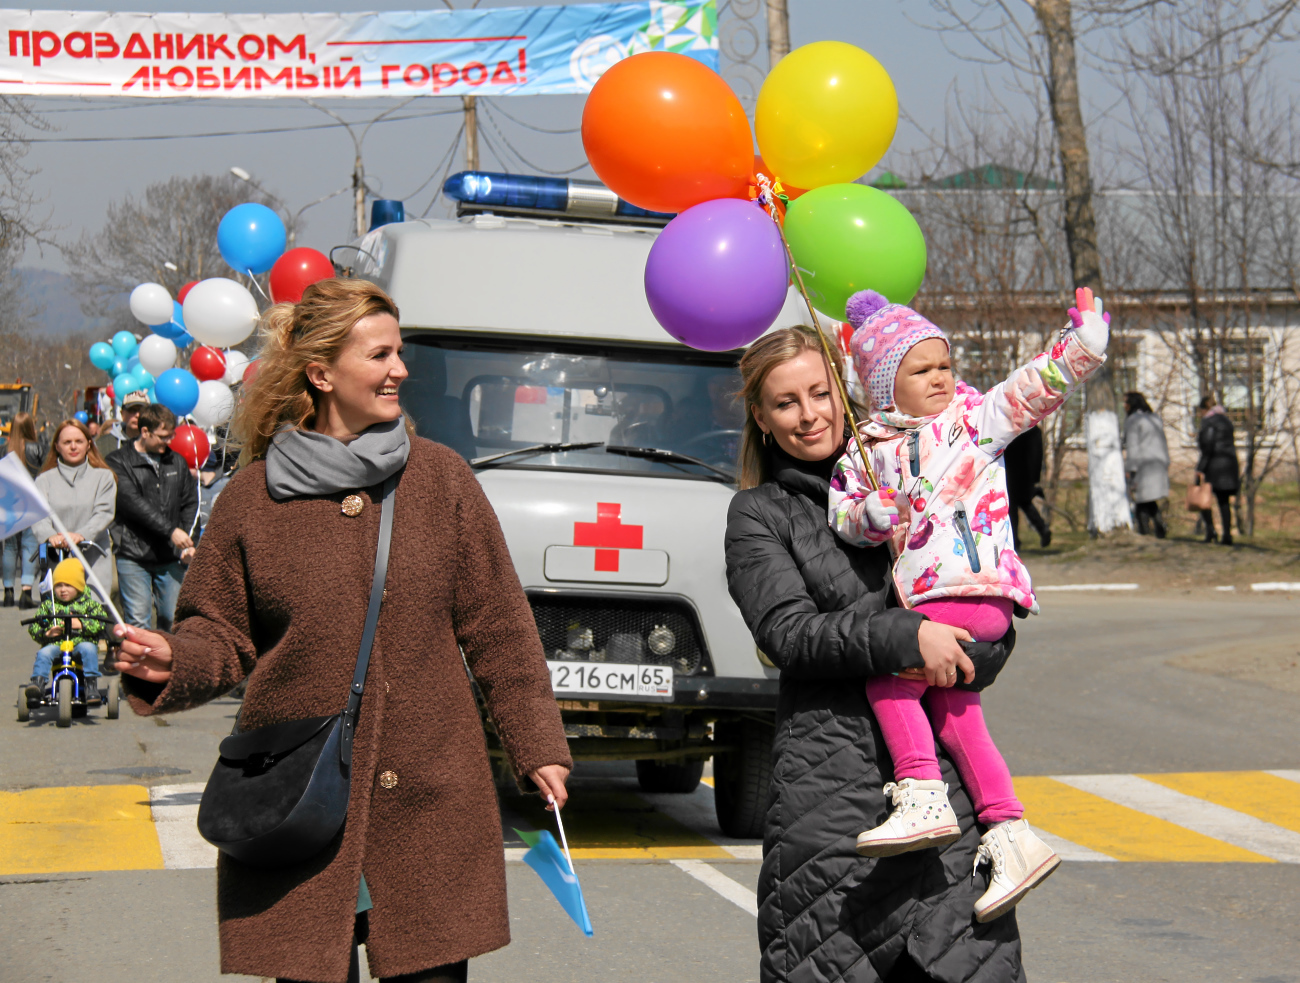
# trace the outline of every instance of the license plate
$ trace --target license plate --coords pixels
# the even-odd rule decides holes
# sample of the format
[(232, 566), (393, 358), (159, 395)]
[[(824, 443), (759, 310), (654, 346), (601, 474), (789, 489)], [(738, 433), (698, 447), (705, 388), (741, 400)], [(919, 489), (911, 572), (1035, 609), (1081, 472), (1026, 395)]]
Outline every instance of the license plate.
[(562, 661), (547, 661), (552, 688), (557, 696), (598, 696), (672, 699), (674, 691), (674, 671), (672, 667), (622, 664), (599, 664)]

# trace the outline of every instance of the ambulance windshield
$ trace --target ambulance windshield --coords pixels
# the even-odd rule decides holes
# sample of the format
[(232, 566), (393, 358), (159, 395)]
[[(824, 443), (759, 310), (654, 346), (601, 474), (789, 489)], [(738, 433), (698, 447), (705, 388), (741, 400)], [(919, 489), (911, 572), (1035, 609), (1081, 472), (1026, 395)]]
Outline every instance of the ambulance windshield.
[[(422, 436), (450, 446), (468, 460), (535, 445), (591, 443), (672, 451), (734, 473), (744, 416), (734, 355), (661, 348), (556, 344), (555, 339), (490, 339), (429, 333), (408, 334), (403, 356), (411, 376), (401, 387), (402, 404)], [(623, 473), (716, 480), (717, 475), (666, 454), (657, 459), (609, 453), (599, 446), (506, 458), (499, 466)]]

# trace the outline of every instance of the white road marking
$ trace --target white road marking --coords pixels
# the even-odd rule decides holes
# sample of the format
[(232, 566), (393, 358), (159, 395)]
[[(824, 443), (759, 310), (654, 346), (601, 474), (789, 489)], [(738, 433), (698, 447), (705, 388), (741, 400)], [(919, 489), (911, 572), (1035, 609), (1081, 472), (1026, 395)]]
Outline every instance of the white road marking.
[(197, 828), (197, 816), (204, 783), (185, 784), (151, 787), (150, 792), (150, 806), (163, 857), (165, 869), (191, 869), (216, 867), (217, 850), (200, 837)]
[(1300, 592), (1300, 582), (1261, 582), (1251, 584), (1251, 590), (1258, 592)]
[(1281, 769), (1268, 771), (1265, 773), (1287, 780), (1300, 783), (1300, 770), (1288, 770)]
[(1050, 776), (1056, 781), (1192, 830), (1201, 834), (1283, 862), (1300, 863), (1300, 834), (1210, 802), (1181, 793), (1133, 775), (1101, 775)]
[(1045, 831), (1031, 824), (1034, 833), (1046, 844), (1064, 861), (1105, 862), (1118, 862), (1113, 858)]
[(1097, 591), (1127, 591), (1140, 589), (1140, 585), (1133, 583), (1090, 583), (1092, 584), (1035, 585), (1034, 592)]
[(752, 916), (757, 917), (758, 909), (756, 894), (703, 861), (697, 860), (670, 860), (671, 864), (702, 883)]

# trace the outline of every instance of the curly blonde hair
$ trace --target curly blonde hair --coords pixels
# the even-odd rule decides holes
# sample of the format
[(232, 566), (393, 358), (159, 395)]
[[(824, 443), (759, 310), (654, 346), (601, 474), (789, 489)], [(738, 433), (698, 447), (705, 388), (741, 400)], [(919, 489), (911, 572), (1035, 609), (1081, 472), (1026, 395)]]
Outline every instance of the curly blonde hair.
[(231, 436), (240, 450), (240, 465), (264, 457), (274, 433), (287, 426), (297, 429), (310, 428), (315, 419), (320, 392), (309, 382), (306, 371), (310, 364), (332, 365), (345, 348), (353, 327), (363, 318), (384, 313), (399, 319), (398, 308), (387, 294), (375, 284), (359, 279), (331, 278), (308, 286), (298, 304), (276, 303), (263, 314), (260, 327), (261, 347), (252, 379), (244, 384), (242, 397), (231, 423)]

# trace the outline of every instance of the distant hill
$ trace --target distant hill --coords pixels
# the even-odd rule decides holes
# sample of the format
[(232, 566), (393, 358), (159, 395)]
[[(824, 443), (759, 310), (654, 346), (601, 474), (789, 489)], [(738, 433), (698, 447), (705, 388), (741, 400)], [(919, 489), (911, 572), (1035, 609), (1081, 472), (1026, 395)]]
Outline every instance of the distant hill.
[(63, 336), (93, 329), (102, 324), (106, 325), (106, 320), (90, 318), (83, 313), (72, 291), (72, 283), (68, 274), (24, 267), (15, 270), (22, 282), (24, 294), (37, 313), (34, 319), (43, 333), (53, 336)]

